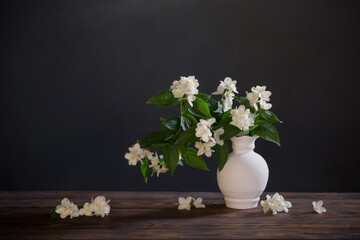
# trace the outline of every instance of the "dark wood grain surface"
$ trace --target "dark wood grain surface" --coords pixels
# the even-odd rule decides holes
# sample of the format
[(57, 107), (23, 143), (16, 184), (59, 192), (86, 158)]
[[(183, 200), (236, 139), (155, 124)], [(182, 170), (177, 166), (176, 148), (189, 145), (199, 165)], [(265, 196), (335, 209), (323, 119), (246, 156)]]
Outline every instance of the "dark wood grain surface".
[[(264, 215), (261, 206), (248, 210), (237, 210), (226, 208), (221, 193), (209, 193), (191, 192), (185, 193), (173, 192), (58, 192), (0, 192), (0, 239), (360, 239), (360, 193), (281, 193), (287, 200), (292, 202), (293, 206), (288, 214), (280, 212), (277, 216)], [(106, 217), (82, 217), (71, 219), (50, 219), (48, 214), (49, 210), (59, 204), (62, 198), (66, 197), (78, 204), (89, 202), (91, 197), (103, 195), (110, 199), (111, 213)], [(180, 196), (204, 197), (205, 209), (177, 210), (177, 199)], [(328, 212), (322, 214), (313, 214), (312, 200), (323, 200)]]

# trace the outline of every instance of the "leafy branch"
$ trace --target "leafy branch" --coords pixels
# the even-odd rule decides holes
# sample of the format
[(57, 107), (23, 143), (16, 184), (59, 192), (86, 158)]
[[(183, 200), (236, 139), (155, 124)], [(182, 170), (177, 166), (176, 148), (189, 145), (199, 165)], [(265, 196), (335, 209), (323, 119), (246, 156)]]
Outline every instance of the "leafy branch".
[[(264, 139), (275, 143), (280, 146), (280, 142), (277, 130), (273, 124), (278, 123), (282, 123), (276, 115), (268, 109), (272, 106), (268, 103), (271, 92), (265, 91), (266, 87), (253, 87), (251, 93), (246, 93), (246, 97), (240, 96), (235, 96), (236, 90), (236, 82), (227, 77), (219, 86), (217, 92), (213, 93), (221, 95), (220, 100), (213, 99), (213, 96), (203, 93), (198, 93), (197, 88), (198, 84), (196, 79), (192, 76), (187, 78), (183, 77), (178, 81), (175, 81), (170, 89), (160, 91), (147, 101), (147, 103), (163, 107), (178, 106), (180, 111), (180, 116), (175, 116), (167, 118), (160, 118), (160, 123), (161, 131), (153, 132), (147, 135), (138, 141), (141, 146), (145, 148), (148, 154), (150, 150), (156, 149), (162, 152), (162, 156), (157, 158), (152, 154), (142, 157), (140, 166), (145, 182), (147, 182), (149, 174), (153, 176), (155, 172), (164, 172), (168, 169), (173, 174), (177, 166), (183, 164), (182, 159), (186, 165), (203, 170), (209, 171), (206, 162), (199, 153), (207, 152), (209, 156), (213, 153), (220, 172), (227, 161), (229, 150), (227, 141), (233, 137), (250, 136), (258, 136)], [(211, 143), (209, 148), (200, 136), (200, 126), (210, 119), (214, 119), (208, 127), (210, 133), (210, 137), (214, 142), (215, 132), (222, 134), (217, 137), (216, 144)], [(233, 99), (238, 107), (239, 108), (233, 108)], [(242, 124), (242, 118), (246, 119)], [(189, 87), (186, 90), (184, 86)]]

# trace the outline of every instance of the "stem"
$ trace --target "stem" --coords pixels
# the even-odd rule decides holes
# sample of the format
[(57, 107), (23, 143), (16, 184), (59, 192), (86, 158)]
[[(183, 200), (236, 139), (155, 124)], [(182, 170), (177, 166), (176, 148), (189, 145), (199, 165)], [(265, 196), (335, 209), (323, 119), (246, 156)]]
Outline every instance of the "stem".
[(172, 135), (168, 137), (164, 140), (166, 141), (172, 138), (174, 135)]
[(183, 99), (181, 99), (180, 106), (180, 113), (182, 116), (182, 107)]
[(166, 141), (179, 134), (180, 134), (181, 130), (181, 128), (179, 128), (179, 129), (176, 133), (176, 134), (170, 136), (165, 139), (165, 141)]

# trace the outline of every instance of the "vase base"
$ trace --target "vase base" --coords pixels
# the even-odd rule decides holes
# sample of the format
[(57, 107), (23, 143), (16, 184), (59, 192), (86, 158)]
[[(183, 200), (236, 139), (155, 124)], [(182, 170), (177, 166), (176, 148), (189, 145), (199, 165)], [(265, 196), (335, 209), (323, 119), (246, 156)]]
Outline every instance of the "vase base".
[(254, 199), (239, 199), (224, 197), (225, 203), (225, 204), (228, 208), (239, 209), (247, 209), (256, 208), (260, 199), (259, 197)]

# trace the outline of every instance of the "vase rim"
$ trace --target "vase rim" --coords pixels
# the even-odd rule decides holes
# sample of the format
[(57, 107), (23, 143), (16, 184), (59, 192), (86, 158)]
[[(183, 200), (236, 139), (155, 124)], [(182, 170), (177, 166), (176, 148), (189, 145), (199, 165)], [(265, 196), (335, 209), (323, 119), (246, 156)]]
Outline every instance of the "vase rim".
[(260, 137), (256, 135), (252, 136), (248, 136), (244, 135), (246, 136), (235, 137), (235, 136), (230, 139), (238, 140), (236, 139), (242, 139), (246, 138), (251, 139), (256, 139)]

